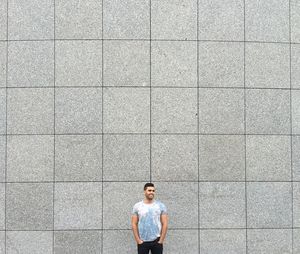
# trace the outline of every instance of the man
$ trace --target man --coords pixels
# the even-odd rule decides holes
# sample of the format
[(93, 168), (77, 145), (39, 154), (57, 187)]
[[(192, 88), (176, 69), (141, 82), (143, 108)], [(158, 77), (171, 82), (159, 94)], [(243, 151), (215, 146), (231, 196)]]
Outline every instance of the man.
[(150, 249), (152, 254), (163, 254), (163, 242), (166, 236), (167, 230), (168, 219), (166, 207), (164, 204), (154, 199), (155, 191), (154, 184), (150, 183), (146, 183), (144, 187), (144, 200), (135, 204), (133, 208), (131, 221), (133, 233), (136, 241), (137, 242), (138, 254), (149, 254)]

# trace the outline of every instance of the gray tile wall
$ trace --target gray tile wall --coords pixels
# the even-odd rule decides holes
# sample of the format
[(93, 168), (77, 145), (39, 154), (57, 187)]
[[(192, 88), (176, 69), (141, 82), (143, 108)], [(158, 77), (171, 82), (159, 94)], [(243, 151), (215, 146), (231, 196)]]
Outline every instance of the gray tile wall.
[(132, 205), (143, 198), (143, 183), (152, 180), (156, 185), (158, 198), (168, 206), (170, 221), (168, 234), (164, 247), (166, 254), (258, 254), (300, 254), (300, 17), (300, 0), (88, 0), (0, 0), (0, 254), (28, 253), (59, 254), (124, 254), (137, 252), (130, 227), (130, 216)]

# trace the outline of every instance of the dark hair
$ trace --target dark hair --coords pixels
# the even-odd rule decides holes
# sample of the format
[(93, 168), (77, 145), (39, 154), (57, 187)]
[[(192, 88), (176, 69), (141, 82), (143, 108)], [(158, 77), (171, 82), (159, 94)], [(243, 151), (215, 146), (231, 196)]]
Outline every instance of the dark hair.
[(146, 183), (144, 186), (144, 190), (148, 189), (146, 188), (149, 187), (154, 187), (154, 184), (152, 183)]

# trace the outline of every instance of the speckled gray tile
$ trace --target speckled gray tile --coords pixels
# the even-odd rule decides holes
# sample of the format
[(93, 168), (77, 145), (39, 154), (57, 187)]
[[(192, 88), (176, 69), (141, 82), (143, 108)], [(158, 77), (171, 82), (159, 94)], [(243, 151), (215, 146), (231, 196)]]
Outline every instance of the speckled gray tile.
[(246, 40), (255, 41), (270, 41), (283, 42), (289, 41), (289, 0), (245, 0), (245, 11), (246, 15), (245, 18)]
[(218, 254), (246, 254), (246, 243), (245, 245), (246, 237), (246, 230), (242, 229), (238, 230), (239, 229), (232, 229), (228, 230), (200, 230), (200, 253), (203, 254), (213, 254), (211, 253)]
[(293, 176), (293, 180), (296, 181), (300, 181), (300, 136), (293, 136), (292, 139), (292, 158)]
[(151, 31), (153, 39), (176, 39), (180, 40), (193, 39), (197, 39), (197, 0), (151, 0)]
[(56, 112), (56, 123), (56, 132), (61, 134), (68, 133), (101, 133), (102, 129), (102, 93), (101, 88), (60, 88), (56, 90), (56, 96), (55, 100)]
[(150, 49), (149, 42), (145, 41), (104, 41), (103, 49), (104, 51), (103, 55), (104, 59), (104, 86), (149, 86), (150, 82)]
[(57, 254), (101, 254), (101, 231), (56, 231), (54, 234), (55, 241), (54, 244), (54, 253)]
[(8, 25), (8, 35), (9, 39), (21, 40), (48, 39), (54, 39), (54, 1), (50, 0), (32, 0), (28, 1), (24, 0), (9, 0), (8, 17), (9, 20)]
[(284, 90), (271, 90), (267, 89), (263, 90), (252, 89), (246, 91), (246, 128), (248, 134), (290, 134), (290, 91)]
[(199, 45), (199, 87), (244, 87), (244, 58), (244, 47), (242, 43), (222, 42), (201, 42)]
[[(0, 40), (6, 40), (7, 38), (7, 0), (1, 0), (0, 3)], [(1, 254), (1, 250), (0, 252)]]
[(8, 230), (49, 230), (53, 229), (53, 183), (8, 183), (6, 190), (6, 223)]
[(102, 2), (95, 0), (84, 1), (72, 0), (55, 0), (55, 22), (56, 38), (63, 39), (102, 39)]
[(291, 15), (291, 41), (294, 42), (300, 42), (300, 4), (298, 0), (292, 0), (290, 1)]
[(198, 159), (197, 152), (198, 146), (197, 135), (152, 135), (152, 141), (151, 145), (152, 153), (151, 152), (152, 158), (152, 172), (152, 179), (155, 181), (198, 181)]
[(56, 57), (55, 68), (56, 79), (55, 86), (102, 86), (102, 41), (56, 41)]
[[(293, 44), (291, 47), (291, 78), (292, 88), (295, 88), (299, 89), (300, 87), (300, 45), (296, 44)], [(299, 21), (299, 27), (300, 25), (300, 19)], [(300, 7), (299, 9), (300, 12)], [(299, 41), (300, 43), (300, 38)], [(300, 4), (298, 5), (300, 6)]]
[(55, 189), (54, 212), (54, 225), (55, 229), (101, 229), (102, 225), (102, 183), (98, 182), (88, 182), (84, 183), (56, 183)]
[(147, 133), (150, 131), (150, 89), (146, 88), (104, 88), (104, 121), (104, 132), (109, 132), (126, 133), (130, 132)]
[(55, 181), (102, 181), (102, 139), (101, 135), (81, 135), (70, 135), (66, 136), (60, 135), (56, 136), (55, 143)]
[(5, 230), (5, 185), (4, 183), (0, 183), (0, 205), (1, 203), (0, 208), (0, 230)]
[(54, 127), (54, 93), (53, 89), (43, 88), (29, 88), (25, 89), (19, 88), (17, 89), (8, 89), (7, 116), (7, 132), (10, 134), (49, 134), (53, 133)]
[[(136, 253), (137, 251), (137, 245), (134, 239), (133, 234), (131, 230), (105, 230), (103, 236), (103, 254), (118, 254), (126, 252), (127, 253)], [(121, 244), (116, 244), (116, 243), (120, 243)]]
[(300, 253), (300, 229), (294, 229), (294, 253), (297, 254), (295, 253)]
[(36, 135), (32, 136), (21, 136), (7, 136), (7, 181), (16, 182), (44, 181), (53, 181), (54, 159), (54, 136), (40, 136)]
[(292, 133), (295, 134), (300, 134), (300, 90), (293, 90), (292, 93), (292, 129)]
[(153, 88), (151, 96), (152, 115), (151, 116), (152, 132), (161, 133), (197, 133), (197, 89), (191, 88)]
[(208, 1), (204, 0), (199, 0), (199, 39), (206, 40), (243, 40), (244, 36), (244, 4), (242, 0), (227, 0), (223, 1), (213, 0)]
[(245, 75), (246, 87), (273, 88), (290, 88), (290, 57), (289, 46), (288, 44), (254, 43), (246, 44), (245, 61)]
[(5, 163), (6, 157), (6, 140), (5, 136), (0, 136), (0, 182), (5, 182), (5, 173), (6, 161)]
[(244, 94), (243, 90), (239, 89), (199, 89), (199, 127), (200, 133), (204, 133), (231, 134), (243, 134), (244, 130)]
[(109, 39), (149, 39), (150, 35), (150, 0), (103, 0), (103, 10), (104, 14), (103, 18), (104, 32), (104, 38)]
[[(135, 203), (140, 202), (144, 197), (144, 191), (143, 189), (144, 183), (138, 182), (104, 182), (103, 185), (103, 229), (131, 229), (131, 215), (132, 209)], [(111, 215), (113, 211), (113, 216)]]
[[(5, 42), (0, 42), (0, 87), (6, 87), (6, 73), (7, 55), (7, 43)], [(1, 25), (1, 21), (0, 19), (0, 23)], [(0, 16), (1, 18), (1, 14)], [(1, 31), (0, 33), (1, 35)]]
[(5, 254), (5, 231), (0, 231), (0, 254)]
[(249, 228), (257, 227), (262, 228), (267, 228), (292, 227), (292, 195), (291, 184), (287, 182), (251, 182), (247, 184), (247, 219)]
[(109, 181), (145, 181), (149, 179), (150, 173), (150, 135), (105, 135), (103, 145), (104, 149), (103, 174), (103, 179)]
[(54, 86), (54, 47), (53, 42), (49, 41), (13, 41), (9, 43), (8, 50), (8, 86), (11, 87), (39, 87)]
[(245, 178), (245, 155), (244, 140), (244, 136), (235, 135), (225, 136), (227, 135), (217, 136), (204, 135), (199, 137), (199, 174), (200, 180), (213, 181), (243, 181)]
[(289, 136), (260, 136), (247, 136), (247, 142), (246, 140), (247, 148), (246, 147), (247, 155), (246, 160), (247, 164), (247, 180), (252, 181), (291, 181), (291, 145)]
[(258, 254), (256, 253), (265, 254), (270, 254), (268, 253), (277, 254), (292, 254), (292, 230), (290, 229), (249, 229), (247, 236), (248, 242), (247, 240), (248, 252), (250, 254)]
[(6, 242), (7, 249), (7, 254), (20, 254), (18, 253), (27, 254), (41, 254), (39, 253), (48, 254), (52, 254), (53, 252), (52, 248), (53, 242), (53, 233), (50, 231), (7, 231), (7, 244)]
[(197, 183), (193, 182), (155, 182), (156, 190), (156, 198), (166, 205), (169, 218), (168, 228), (173, 229), (175, 228), (186, 229), (198, 228), (198, 188)]
[(6, 90), (4, 89), (0, 89), (0, 134), (6, 134)]
[(293, 219), (294, 227), (300, 227), (300, 182), (294, 182), (293, 185)]
[(200, 182), (199, 185), (200, 205), (199, 209), (200, 215), (200, 228), (238, 228), (245, 227), (246, 221), (245, 214), (245, 183), (231, 182), (227, 183), (215, 182)]
[(151, 54), (152, 52), (151, 61), (151, 86), (178, 86), (197, 87), (197, 42), (193, 41), (153, 41), (151, 45)]

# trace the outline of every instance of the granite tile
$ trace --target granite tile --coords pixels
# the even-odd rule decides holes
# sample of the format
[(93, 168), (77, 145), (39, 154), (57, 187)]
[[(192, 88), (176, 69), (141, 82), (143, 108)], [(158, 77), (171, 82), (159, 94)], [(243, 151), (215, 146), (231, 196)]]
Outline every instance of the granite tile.
[[(137, 251), (137, 246), (133, 236), (133, 234), (131, 230), (105, 230), (103, 234), (103, 254), (117, 254), (122, 253), (125, 251), (128, 253), (136, 253)], [(120, 244), (115, 244), (118, 243)]]
[[(0, 88), (2, 87), (6, 87), (6, 74), (7, 56), (7, 42), (4, 42), (0, 41)], [(0, 16), (0, 25), (1, 23), (1, 14)], [(2, 1), (4, 0), (0, 0)], [(0, 11), (1, 13), (1, 9)], [(0, 29), (1, 30), (1, 26)], [(0, 36), (1, 39), (1, 35)], [(1, 34), (1, 32), (0, 33)]]
[(293, 227), (300, 227), (300, 182), (294, 182), (293, 185)]
[[(300, 45), (296, 44), (292, 44), (291, 47), (291, 78), (292, 88), (299, 89), (300, 87)], [(300, 25), (300, 19), (299, 21), (299, 27)], [(299, 43), (300, 41), (300, 36), (299, 38)], [(299, 10), (300, 12), (300, 9)]]
[(293, 90), (292, 92), (291, 90), (292, 99), (291, 97), (292, 109), (292, 133), (295, 134), (300, 134), (300, 90)]
[(0, 183), (0, 230), (5, 230), (5, 219), (6, 221), (5, 214), (5, 196), (6, 194), (5, 185), (4, 183)]
[(4, 136), (0, 136), (0, 182), (5, 182), (5, 178), (6, 164), (5, 159), (6, 161), (6, 137)]
[(0, 89), (0, 134), (6, 134), (6, 90), (4, 89)]
[(296, 181), (300, 181), (300, 136), (293, 136), (292, 139), (292, 158), (293, 176), (293, 180)]
[[(1, 0), (0, 3), (0, 40), (6, 40), (7, 38), (7, 0)], [(0, 252), (1, 254), (1, 250)]]
[(291, 41), (294, 42), (299, 43), (300, 41), (300, 4), (298, 0), (291, 0), (290, 2), (290, 6), (291, 24)]

